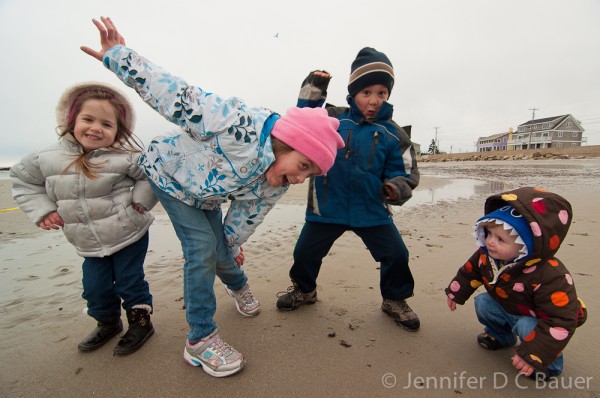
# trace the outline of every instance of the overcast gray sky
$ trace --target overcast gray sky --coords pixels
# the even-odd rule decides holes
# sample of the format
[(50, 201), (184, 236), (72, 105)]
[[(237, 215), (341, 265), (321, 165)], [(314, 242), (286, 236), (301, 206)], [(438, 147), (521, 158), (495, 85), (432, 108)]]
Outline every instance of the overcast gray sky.
[(0, 92), (1, 127), (0, 166), (7, 166), (33, 150), (56, 141), (54, 109), (62, 90), (80, 81), (96, 80), (118, 85), (129, 94), (138, 114), (136, 133), (146, 144), (153, 136), (174, 130), (174, 126), (162, 119), (94, 59), (80, 51), (80, 44), (99, 48), (98, 34), (90, 19), (110, 15), (125, 38), (128, 46), (185, 80), (220, 95), (241, 97), (250, 105), (265, 106), (281, 113), (295, 104), (299, 86), (309, 70), (324, 69), (332, 73), (328, 102), (344, 106), (351, 63), (361, 47), (370, 46), (386, 53), (394, 65), (396, 82), (389, 101), (395, 106), (394, 119), (401, 125), (413, 124), (413, 140), (426, 148), (437, 133), (442, 151), (471, 152), (478, 137), (503, 132), (531, 119), (534, 107), (536, 119), (570, 113), (582, 122), (589, 145), (600, 145), (600, 1), (596, 0), (372, 0), (366, 1), (344, 0), (212, 0), (77, 1), (67, 0), (0, 0), (0, 36), (2, 88)]

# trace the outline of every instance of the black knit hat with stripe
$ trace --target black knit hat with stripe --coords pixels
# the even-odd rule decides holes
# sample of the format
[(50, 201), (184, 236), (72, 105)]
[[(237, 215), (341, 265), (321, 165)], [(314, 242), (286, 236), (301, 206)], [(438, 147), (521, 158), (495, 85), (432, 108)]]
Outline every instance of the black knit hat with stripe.
[(369, 47), (365, 47), (359, 51), (358, 55), (351, 65), (351, 73), (348, 86), (348, 92), (352, 97), (358, 92), (366, 87), (377, 84), (381, 84), (387, 87), (390, 94), (394, 84), (394, 72), (391, 62), (385, 54)]

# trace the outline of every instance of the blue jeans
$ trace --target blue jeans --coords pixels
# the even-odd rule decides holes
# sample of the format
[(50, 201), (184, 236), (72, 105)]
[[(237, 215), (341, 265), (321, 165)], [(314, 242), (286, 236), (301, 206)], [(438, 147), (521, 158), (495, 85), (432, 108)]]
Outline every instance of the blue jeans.
[(87, 302), (88, 309), (87, 313), (96, 320), (112, 322), (118, 320), (121, 314), (121, 299), (123, 300), (122, 307), (128, 312), (134, 305), (146, 304), (152, 306), (152, 296), (149, 291), (149, 286), (145, 278), (143, 266), (147, 251), (149, 238), (149, 233), (147, 232), (138, 241), (109, 256), (101, 257), (85, 257), (83, 264), (83, 292), (82, 296)]
[(352, 231), (361, 238), (375, 260), (380, 262), (380, 291), (383, 299), (402, 300), (413, 296), (414, 280), (409, 267), (409, 253), (398, 230), (394, 224), (390, 224), (371, 227), (352, 227), (347, 225), (313, 222), (307, 221), (304, 225), (296, 244), (293, 255), (294, 261), (289, 273), (291, 278), (299, 287), (302, 292), (309, 293), (316, 289), (316, 283), (323, 259), (328, 253), (335, 241), (346, 231)]
[[(495, 300), (487, 293), (482, 293), (474, 298), (476, 314), (479, 322), (485, 326), (484, 331), (492, 337), (496, 339), (498, 343), (509, 348), (516, 343), (516, 335), (522, 340), (536, 327), (538, 322), (535, 317), (515, 315), (506, 312), (499, 303)], [(563, 370), (563, 355), (562, 352), (556, 360), (546, 367), (546, 372), (552, 376), (557, 376), (561, 374)]]
[(190, 327), (188, 338), (191, 343), (195, 343), (213, 332), (217, 327), (213, 318), (216, 311), (216, 300), (214, 292), (215, 275), (231, 290), (240, 290), (247, 282), (247, 277), (231, 256), (225, 243), (221, 209), (213, 210), (204, 210), (190, 206), (171, 196), (149, 181), (151, 186), (169, 217), (176, 233), (181, 243), (184, 257), (184, 302), (186, 310), (186, 319)]

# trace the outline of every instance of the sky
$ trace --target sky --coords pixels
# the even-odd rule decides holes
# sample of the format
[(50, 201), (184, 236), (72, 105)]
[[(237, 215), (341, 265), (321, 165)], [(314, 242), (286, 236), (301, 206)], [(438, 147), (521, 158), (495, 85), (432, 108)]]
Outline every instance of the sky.
[(0, 94), (0, 167), (10, 166), (28, 153), (57, 141), (55, 106), (64, 89), (82, 81), (102, 81), (122, 88), (137, 112), (136, 135), (146, 144), (155, 136), (176, 131), (177, 127), (158, 115), (98, 61), (78, 49), (82, 44), (100, 50), (98, 31), (90, 20), (109, 15), (132, 49), (190, 83), (224, 97), (237, 96), (251, 106), (264, 106), (282, 114), (295, 104), (300, 85), (310, 70), (326, 70), (333, 76), (328, 91), (328, 103), (345, 106), (350, 65), (361, 48), (369, 46), (387, 54), (393, 64), (396, 79), (389, 101), (394, 107), (394, 120), (401, 125), (412, 125), (412, 139), (426, 150), (436, 135), (442, 152), (472, 152), (478, 138), (508, 131), (531, 119), (571, 114), (582, 123), (588, 146), (600, 144), (600, 0), (369, 0), (227, 0), (105, 0), (101, 1), (79, 0), (0, 0), (0, 75), (2, 79)]

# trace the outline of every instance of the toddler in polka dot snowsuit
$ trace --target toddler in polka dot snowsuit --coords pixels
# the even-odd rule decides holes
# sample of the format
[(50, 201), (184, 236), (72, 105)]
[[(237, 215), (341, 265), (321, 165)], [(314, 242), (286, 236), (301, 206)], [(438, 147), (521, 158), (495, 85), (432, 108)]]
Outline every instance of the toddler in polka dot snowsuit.
[(478, 319), (484, 326), (484, 332), (477, 337), (478, 343), (486, 349), (495, 350), (514, 346), (519, 338), (521, 342), (515, 349), (516, 353), (512, 358), (512, 364), (519, 372), (532, 377), (558, 376), (563, 371), (563, 357), (562, 352), (578, 327), (584, 323), (587, 317), (587, 310), (577, 295), (573, 279), (566, 267), (555, 255), (566, 236), (572, 217), (572, 210), (568, 201), (556, 194), (537, 188), (526, 187), (490, 196), (485, 203), (485, 215), (475, 223), (475, 235), (479, 248), (460, 269), (445, 291), (449, 307), (453, 312), (458, 304), (463, 304), (482, 284), (487, 291), (475, 297), (475, 308)]

